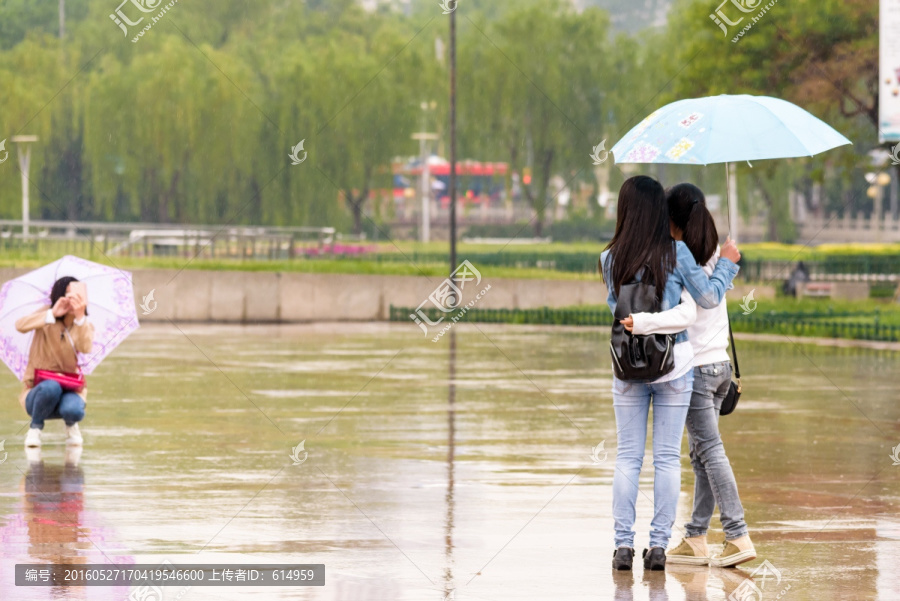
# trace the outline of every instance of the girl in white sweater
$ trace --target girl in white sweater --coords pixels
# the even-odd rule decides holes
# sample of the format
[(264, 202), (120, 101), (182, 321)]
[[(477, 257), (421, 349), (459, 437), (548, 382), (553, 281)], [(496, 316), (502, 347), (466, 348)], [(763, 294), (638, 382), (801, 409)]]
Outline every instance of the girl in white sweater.
[[(675, 333), (687, 328), (689, 340), (694, 352), (694, 377), (693, 392), (686, 422), (689, 438), (690, 457), (695, 475), (694, 503), (691, 520), (685, 525), (686, 536), (679, 546), (667, 552), (667, 562), (674, 563), (731, 567), (756, 558), (756, 552), (750, 539), (734, 475), (718, 430), (719, 411), (732, 379), (732, 368), (728, 353), (728, 313), (725, 299), (716, 307), (709, 309), (688, 306), (694, 302), (689, 295), (683, 295), (681, 304), (666, 312), (633, 314), (624, 324), (636, 334)], [(666, 190), (673, 238), (683, 241), (707, 274), (711, 274), (719, 258), (718, 235), (714, 221), (706, 206), (705, 198), (701, 190), (692, 184), (683, 183)], [(720, 509), (720, 517), (726, 537), (724, 549), (718, 556), (710, 557), (706, 536), (716, 503)], [(696, 320), (689, 323), (695, 310)]]

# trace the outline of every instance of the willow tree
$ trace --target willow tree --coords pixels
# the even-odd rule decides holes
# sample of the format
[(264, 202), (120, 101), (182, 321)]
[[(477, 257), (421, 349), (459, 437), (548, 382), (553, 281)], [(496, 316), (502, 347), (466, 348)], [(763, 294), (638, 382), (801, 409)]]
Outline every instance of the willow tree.
[[(248, 109), (246, 101), (228, 80), (180, 36), (160, 33), (155, 45), (133, 55), (130, 63), (124, 64), (112, 55), (104, 57), (92, 76), (86, 123), (86, 150), (91, 158), (97, 211), (110, 218), (125, 212), (142, 220), (165, 222), (216, 221), (236, 207), (242, 163)], [(236, 56), (205, 48), (204, 52), (230, 73), (228, 78), (246, 86), (249, 76)]]
[(319, 51), (316, 69), (316, 91), (332, 101), (325, 110), (317, 132), (316, 165), (340, 192), (352, 214), (354, 232), (362, 233), (363, 208), (378, 177), (382, 179), (381, 184), (390, 187), (390, 175), (385, 171), (394, 156), (413, 154), (418, 148), (410, 136), (418, 128), (421, 114), (420, 103), (433, 98), (439, 65), (418, 45), (406, 45), (412, 33), (394, 23), (384, 21), (370, 36), (339, 37), (332, 45)]
[[(46, 162), (47, 150), (46, 142), (50, 137), (51, 131), (52, 111), (44, 109), (48, 102), (65, 82), (63, 68), (59, 61), (58, 40), (49, 36), (35, 36), (24, 41), (7, 51), (0, 52), (0, 141), (4, 141), (4, 150), (0, 152), (0, 208), (0, 215), (8, 219), (21, 219), (21, 176), (17, 167), (16, 146), (11, 139), (16, 134), (38, 135), (42, 142), (32, 145), (30, 173), (32, 180), (31, 185), (32, 215), (38, 214), (44, 201), (41, 194), (40, 179), (36, 174), (41, 173)], [(30, 75), (26, 78), (21, 75), (25, 73)]]
[(465, 99), (477, 107), (464, 118), (469, 135), (475, 135), (480, 120), (485, 130), (505, 146), (513, 171), (529, 167), (533, 174), (531, 183), (523, 186), (523, 191), (535, 213), (534, 234), (542, 236), (546, 210), (554, 202), (549, 193), (550, 179), (558, 174), (568, 181), (592, 178), (589, 154), (605, 129), (604, 98), (614, 88), (608, 14), (595, 8), (578, 14), (569, 4), (547, 0), (508, 14), (501, 23), (474, 24), (475, 31), (467, 32), (467, 39), (474, 47), (463, 55), (478, 75), (464, 81)]

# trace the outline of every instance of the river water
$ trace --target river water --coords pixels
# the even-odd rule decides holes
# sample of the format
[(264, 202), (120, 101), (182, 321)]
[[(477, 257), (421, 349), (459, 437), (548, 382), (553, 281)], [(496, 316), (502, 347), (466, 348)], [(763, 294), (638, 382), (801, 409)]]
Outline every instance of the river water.
[[(325, 563), (325, 588), (165, 587), (165, 599), (490, 600), (528, 599), (721, 600), (747, 593), (746, 599), (895, 599), (900, 587), (900, 571), (892, 554), (900, 552), (900, 468), (890, 456), (900, 441), (897, 355), (885, 352), (739, 341), (745, 392), (736, 414), (722, 418), (722, 431), (760, 558), (737, 569), (669, 567), (665, 573), (612, 573), (611, 491), (616, 441), (606, 329), (458, 325), (435, 344), (411, 323), (268, 326), (152, 325), (139, 330), (92, 374), (82, 454), (65, 451), (61, 422), (47, 422), (42, 452), (26, 455), (21, 445), (28, 422), (15, 399), (19, 385), (9, 373), (2, 386), (7, 402), (0, 405), (0, 440), (6, 440), (0, 467), (0, 599), (127, 599), (128, 589), (14, 587), (14, 563)], [(646, 546), (652, 506), (652, 464), (648, 453), (641, 481), (636, 546)], [(672, 543), (677, 544), (689, 511), (693, 481), (685, 443), (681, 501)], [(714, 518), (711, 540), (722, 542), (721, 524)]]

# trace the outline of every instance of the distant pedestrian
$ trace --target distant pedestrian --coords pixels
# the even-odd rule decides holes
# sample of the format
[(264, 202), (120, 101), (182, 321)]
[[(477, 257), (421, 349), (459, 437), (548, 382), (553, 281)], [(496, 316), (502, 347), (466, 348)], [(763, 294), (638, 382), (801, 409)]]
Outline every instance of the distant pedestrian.
[(810, 277), (809, 271), (802, 261), (800, 261), (790, 275), (789, 279), (785, 280), (782, 288), (785, 295), (790, 296), (796, 296), (800, 285), (809, 281)]

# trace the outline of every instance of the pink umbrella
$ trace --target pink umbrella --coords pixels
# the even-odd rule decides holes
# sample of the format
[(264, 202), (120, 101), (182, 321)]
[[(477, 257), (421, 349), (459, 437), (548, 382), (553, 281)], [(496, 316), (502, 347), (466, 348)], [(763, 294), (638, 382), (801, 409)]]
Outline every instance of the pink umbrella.
[(50, 292), (54, 283), (61, 277), (68, 276), (74, 277), (85, 284), (88, 292), (88, 318), (95, 328), (95, 335), (92, 352), (88, 354), (78, 353), (79, 364), (84, 374), (90, 374), (102, 360), (132, 332), (139, 327), (133, 292), (132, 275), (128, 272), (71, 256), (63, 258), (6, 283), (0, 290), (0, 358), (21, 381), (24, 377), (33, 333), (21, 334), (15, 328), (16, 320), (49, 305)]

